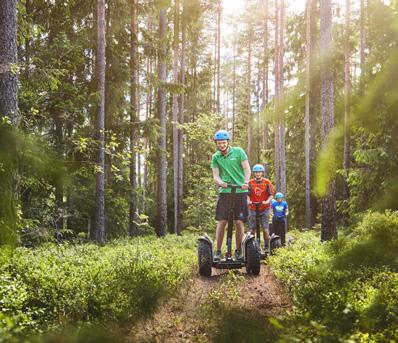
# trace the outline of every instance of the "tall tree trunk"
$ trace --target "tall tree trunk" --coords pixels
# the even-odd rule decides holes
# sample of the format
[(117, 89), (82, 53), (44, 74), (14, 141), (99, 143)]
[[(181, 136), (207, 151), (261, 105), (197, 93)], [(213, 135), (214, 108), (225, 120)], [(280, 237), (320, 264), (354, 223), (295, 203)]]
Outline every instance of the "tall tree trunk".
[(101, 244), (105, 242), (106, 235), (105, 222), (105, 137), (104, 133), (105, 125), (105, 69), (106, 65), (105, 50), (106, 43), (105, 36), (106, 27), (105, 18), (105, 0), (97, 0), (97, 72), (99, 96), (99, 102), (97, 118), (97, 137), (98, 141), (97, 162), (98, 170), (96, 176), (96, 209), (95, 213), (96, 239)]
[[(17, 62), (17, 21), (16, 0), (2, 0), (0, 3), (0, 120), (7, 118), (15, 128), (18, 122), (18, 84), (17, 73), (15, 69)], [(0, 123), (0, 162), (3, 168), (0, 178), (0, 244), (9, 244), (14, 245), (16, 242), (16, 229), (17, 215), (16, 208), (15, 169), (16, 144), (14, 140), (13, 129), (8, 128)]]
[(248, 57), (247, 64), (248, 62), (247, 77), (247, 92), (246, 96), (247, 120), (247, 153), (250, 161), (252, 161), (252, 141), (253, 135), (252, 128), (252, 124), (251, 101), (251, 69), (252, 47), (252, 27), (249, 23), (248, 38)]
[[(179, 131), (177, 127), (179, 113), (178, 102), (178, 95), (173, 93), (172, 100), (172, 115), (173, 121), (172, 125), (173, 139), (173, 182), (174, 204), (174, 233), (178, 234), (179, 218), (180, 218), (179, 211), (180, 213), (179, 204), (179, 189), (178, 185), (179, 165), (179, 150), (178, 146), (179, 142)], [(174, 18), (174, 22), (173, 61), (173, 80), (174, 84), (178, 84), (179, 79), (178, 74), (179, 50), (179, 0), (175, 0)]]
[(131, 0), (130, 13), (131, 17), (130, 30), (131, 30), (130, 35), (130, 155), (131, 153), (130, 162), (130, 193), (129, 216), (129, 232), (132, 237), (139, 235), (136, 215), (137, 209), (137, 179), (136, 156), (136, 124), (138, 116), (137, 99), (138, 63), (137, 54), (137, 0)]
[(366, 44), (365, 27), (365, 0), (360, 0), (360, 65), (361, 75), (360, 90), (360, 94), (363, 94), (364, 90), (364, 85), (365, 79), (364, 81), (365, 71), (365, 48)]
[[(320, 0), (320, 44), (321, 66), (321, 106), (322, 128), (322, 146), (325, 148), (328, 137), (334, 126), (334, 84), (332, 66), (330, 58), (332, 50), (332, 15), (331, 0)], [(335, 180), (333, 178), (330, 183), (328, 193), (322, 200), (321, 240), (323, 241), (332, 239), (337, 237), (336, 222)]]
[[(177, 234), (180, 234), (182, 230), (182, 221), (183, 201), (182, 203), (183, 195), (183, 186), (184, 166), (183, 162), (184, 146), (184, 140), (183, 131), (179, 129), (178, 159), (179, 163), (178, 172), (178, 191), (179, 197), (178, 199), (179, 217), (177, 229)], [(185, 0), (183, 0), (182, 27), (182, 36), (181, 59), (181, 85), (185, 87), (186, 70), (186, 34), (187, 29), (186, 20), (186, 5)], [(184, 115), (185, 97), (185, 88), (181, 94), (180, 99), (180, 113), (179, 120), (181, 125), (183, 125), (185, 121)]]
[(156, 231), (158, 236), (165, 236), (167, 232), (167, 180), (166, 132), (166, 90), (165, 86), (166, 82), (166, 63), (167, 41), (167, 15), (166, 8), (160, 8), (159, 23), (159, 40), (158, 63), (158, 103), (157, 107), (160, 126), (160, 130), (158, 140), (157, 173), (157, 220)]
[(217, 113), (220, 114), (220, 63), (221, 63), (220, 59), (221, 41), (220, 36), (221, 38), (221, 0), (218, 0), (217, 11), (217, 98), (216, 102), (217, 106)]
[(279, 70), (279, 28), (280, 24), (279, 17), (279, 4), (277, 0), (275, 2), (275, 30), (274, 65), (274, 76), (275, 98), (275, 108), (274, 131), (274, 170), (276, 185), (276, 190), (280, 192), (281, 188), (280, 160), (280, 113), (279, 115), (280, 107), (280, 84), (279, 79), (280, 75)]
[(280, 171), (281, 189), (282, 193), (286, 194), (286, 173), (285, 140), (285, 123), (283, 89), (283, 73), (284, 63), (283, 59), (284, 55), (284, 33), (285, 11), (285, 4), (284, 0), (280, 0), (280, 23), (279, 28), (280, 32), (279, 37), (279, 62), (278, 64), (279, 76), (278, 80), (280, 84), (279, 88), (280, 98), (280, 136)]
[(268, 150), (268, 118), (266, 112), (266, 106), (268, 102), (268, 43), (268, 0), (265, 0), (265, 16), (264, 31), (263, 54), (263, 72), (262, 79), (263, 83), (262, 88), (262, 103), (261, 110), (263, 114), (262, 128), (263, 132), (262, 139), (263, 137), (263, 144), (264, 150)]
[[(344, 141), (343, 164), (344, 173), (343, 194), (343, 200), (347, 201), (349, 198), (349, 193), (348, 176), (350, 165), (350, 104), (349, 106), (350, 100), (350, 0), (346, 0), (345, 34), (345, 46), (344, 85)], [(348, 217), (349, 213), (345, 212), (343, 215), (344, 224), (348, 226)]]
[(216, 12), (215, 20), (216, 22), (215, 30), (214, 43), (214, 59), (213, 78), (213, 85), (212, 104), (212, 110), (216, 111), (217, 109), (217, 50), (218, 44), (217, 46), (218, 38), (218, 12)]
[(305, 168), (306, 172), (305, 183), (305, 224), (307, 228), (311, 228), (311, 199), (310, 156), (310, 86), (311, 54), (311, 0), (307, 0), (306, 3), (306, 68), (305, 82), (306, 86), (305, 109)]
[(234, 142), (235, 138), (235, 130), (236, 102), (236, 40), (234, 37), (233, 48), (233, 81), (232, 100), (232, 142)]
[[(310, 64), (311, 68), (310, 79), (310, 87), (309, 91), (310, 97), (310, 175), (314, 175), (316, 167), (317, 141), (318, 123), (320, 99), (320, 94), (319, 90), (320, 78), (318, 58), (319, 54), (319, 49), (317, 45), (318, 39), (317, 35), (318, 33), (318, 1), (311, 1), (310, 33), (311, 46), (313, 46), (310, 57)], [(311, 222), (314, 223), (317, 221), (318, 213), (318, 198), (313, 194), (311, 194)]]

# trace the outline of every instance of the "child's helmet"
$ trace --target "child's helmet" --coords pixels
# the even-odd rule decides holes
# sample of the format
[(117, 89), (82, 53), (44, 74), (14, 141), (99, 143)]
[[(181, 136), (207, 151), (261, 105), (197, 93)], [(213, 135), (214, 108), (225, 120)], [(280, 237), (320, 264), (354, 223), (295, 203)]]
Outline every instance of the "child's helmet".
[(282, 198), (284, 197), (283, 193), (279, 192), (275, 194), (275, 198), (277, 199)]
[(265, 172), (265, 170), (264, 166), (260, 164), (256, 164), (255, 166), (254, 164), (252, 171), (255, 172)]
[(229, 140), (230, 138), (230, 137), (229, 133), (225, 130), (220, 130), (216, 132), (214, 136), (214, 141), (223, 140)]

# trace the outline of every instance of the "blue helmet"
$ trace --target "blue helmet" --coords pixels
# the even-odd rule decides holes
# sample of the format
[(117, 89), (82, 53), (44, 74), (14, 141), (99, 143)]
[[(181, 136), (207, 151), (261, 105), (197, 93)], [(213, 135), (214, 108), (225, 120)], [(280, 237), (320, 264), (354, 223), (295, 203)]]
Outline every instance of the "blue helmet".
[(264, 166), (260, 164), (256, 164), (255, 166), (254, 164), (252, 171), (255, 172), (265, 172), (265, 170)]
[(282, 198), (284, 197), (283, 193), (279, 192), (275, 194), (275, 198), (277, 199)]
[(214, 136), (214, 141), (223, 140), (229, 140), (230, 138), (230, 137), (229, 133), (225, 130), (220, 130), (216, 132)]

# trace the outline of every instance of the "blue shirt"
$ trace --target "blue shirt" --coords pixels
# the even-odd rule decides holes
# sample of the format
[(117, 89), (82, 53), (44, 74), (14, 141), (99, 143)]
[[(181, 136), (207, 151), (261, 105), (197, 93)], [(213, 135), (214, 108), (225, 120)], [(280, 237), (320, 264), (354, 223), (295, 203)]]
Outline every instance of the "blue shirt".
[(276, 200), (272, 200), (271, 207), (273, 211), (273, 215), (278, 218), (282, 218), (285, 219), (286, 217), (286, 212), (288, 208), (286, 201), (278, 202)]

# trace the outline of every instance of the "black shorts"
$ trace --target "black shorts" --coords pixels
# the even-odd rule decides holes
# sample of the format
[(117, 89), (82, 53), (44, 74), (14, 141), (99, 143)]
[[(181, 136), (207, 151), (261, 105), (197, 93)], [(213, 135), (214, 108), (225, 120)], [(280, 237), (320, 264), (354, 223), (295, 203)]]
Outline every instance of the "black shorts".
[[(248, 215), (247, 193), (234, 193), (234, 220), (240, 220), (246, 222)], [(228, 220), (229, 211), (230, 207), (230, 202), (232, 194), (228, 193), (219, 193), (218, 200), (216, 210), (216, 215), (215, 220)]]

